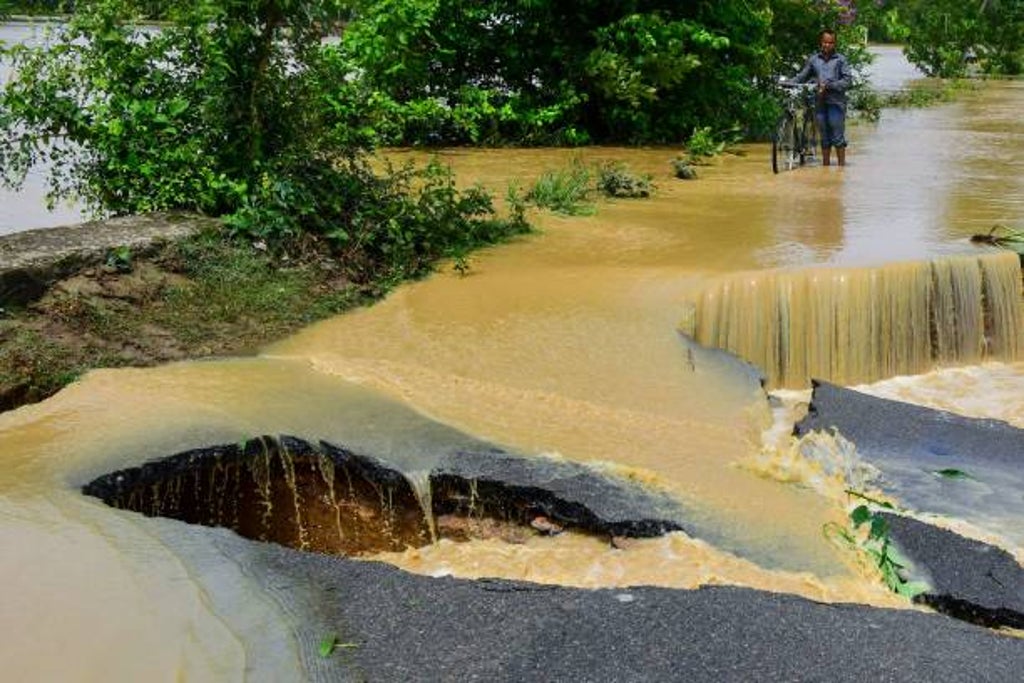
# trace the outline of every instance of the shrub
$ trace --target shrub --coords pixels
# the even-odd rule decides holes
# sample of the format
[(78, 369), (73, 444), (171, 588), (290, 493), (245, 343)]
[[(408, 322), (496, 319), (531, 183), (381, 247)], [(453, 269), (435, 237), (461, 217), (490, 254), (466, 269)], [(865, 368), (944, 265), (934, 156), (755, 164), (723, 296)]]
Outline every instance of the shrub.
[(600, 167), (598, 175), (597, 188), (607, 196), (618, 198), (645, 198), (650, 196), (653, 190), (652, 177), (648, 174), (637, 174), (633, 172), (623, 162), (608, 162)]
[(593, 213), (594, 207), (589, 201), (592, 190), (590, 172), (580, 161), (575, 161), (568, 169), (544, 171), (524, 197), (527, 201), (539, 207), (568, 215), (584, 215)]

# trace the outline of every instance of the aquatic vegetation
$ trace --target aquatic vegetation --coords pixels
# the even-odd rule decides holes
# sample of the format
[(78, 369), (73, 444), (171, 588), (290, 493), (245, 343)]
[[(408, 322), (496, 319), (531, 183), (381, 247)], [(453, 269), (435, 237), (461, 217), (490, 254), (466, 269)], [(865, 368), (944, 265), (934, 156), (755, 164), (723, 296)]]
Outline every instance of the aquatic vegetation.
[(597, 188), (608, 197), (623, 198), (645, 198), (650, 196), (654, 188), (651, 176), (647, 174), (638, 174), (634, 172), (623, 162), (608, 162), (600, 167), (598, 173)]
[(962, 92), (978, 88), (975, 82), (963, 79), (948, 79), (944, 80), (930, 79), (895, 91), (883, 93), (863, 84), (855, 87), (852, 91), (850, 97), (851, 108), (862, 118), (874, 122), (880, 119), (882, 108), (923, 108), (955, 100)]
[(670, 162), (676, 178), (687, 180), (697, 179), (697, 172), (692, 163), (689, 159), (683, 157), (679, 157), (674, 159)]

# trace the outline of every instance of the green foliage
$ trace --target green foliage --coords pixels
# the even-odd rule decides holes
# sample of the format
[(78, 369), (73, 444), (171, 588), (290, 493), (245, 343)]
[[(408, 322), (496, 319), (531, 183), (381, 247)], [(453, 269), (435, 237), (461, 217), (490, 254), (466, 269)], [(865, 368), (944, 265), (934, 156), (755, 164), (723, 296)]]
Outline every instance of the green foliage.
[(336, 634), (331, 634), (324, 637), (320, 642), (318, 646), (318, 653), (320, 657), (327, 658), (337, 650), (343, 648), (348, 649), (357, 648), (359, 644), (348, 642), (340, 642)]
[(725, 141), (717, 138), (709, 125), (703, 127), (695, 128), (685, 144), (688, 158), (691, 164), (699, 165), (720, 154), (725, 148)]
[(341, 88), (360, 90), (368, 105), (352, 111), (349, 129), (373, 131), (384, 144), (584, 144), (589, 142), (678, 143), (692, 129), (741, 121), (744, 135), (765, 137), (780, 112), (770, 88), (772, 74), (793, 74), (816, 47), (821, 26), (839, 26), (840, 47), (856, 70), (870, 62), (864, 25), (858, 25), (843, 3), (832, 0), (723, 0), (712, 3), (609, 3), (592, 0), (533, 0), (519, 3), (497, 2), (466, 3), (454, 0), (366, 0), (348, 25), (337, 55), (349, 77)]
[[(479, 188), (458, 192), (450, 172), (435, 164), (422, 171), (391, 171), (378, 178), (361, 154), (387, 131), (390, 102), (348, 77), (350, 64), (337, 47), (322, 43), (323, 26), (341, 11), (337, 0), (218, 0), (167, 2), (163, 8), (175, 23), (156, 30), (138, 25), (139, 6), (130, 0), (95, 0), (64, 24), (56, 25), (47, 48), (14, 47), (6, 51), (18, 73), (0, 95), (0, 158), (6, 183), (17, 186), (34, 163), (49, 162), (50, 201), (75, 196), (102, 214), (126, 214), (168, 209), (187, 209), (225, 216), (233, 234), (276, 250), (288, 243), (315, 243), (348, 260), (359, 278), (417, 276), (438, 259), (526, 231), (522, 214), (499, 221), (489, 196)], [(417, 64), (394, 62), (392, 51), (416, 38), (420, 11), (429, 13), (430, 3), (394, 3), (395, 16), (379, 18), (390, 32), (378, 58), (391, 64), (395, 79)], [(366, 102), (375, 106), (374, 129), (358, 124), (357, 110)], [(407, 108), (394, 114), (410, 126), (416, 118)], [(426, 107), (419, 116), (431, 121), (437, 112)], [(406, 32), (398, 31), (394, 22), (410, 22)], [(475, 130), (476, 123), (468, 119), (462, 126)]]
[(542, 173), (526, 194), (525, 199), (536, 206), (549, 209), (557, 213), (568, 215), (589, 215), (595, 211), (594, 205), (589, 201), (592, 190), (591, 172), (577, 160), (567, 169), (549, 170)]
[(1024, 72), (1024, 2), (1017, 0), (903, 0), (900, 5), (900, 19), (908, 30), (904, 49), (909, 59), (929, 75), (945, 77), (965, 76), (974, 67), (991, 74), (1019, 74)]
[(977, 87), (972, 81), (965, 79), (928, 79), (930, 80), (914, 83), (909, 87), (886, 93), (880, 93), (867, 86), (854, 88), (850, 96), (850, 106), (863, 118), (870, 121), (878, 121), (883, 108), (920, 108), (954, 100), (961, 92)]
[(900, 15), (899, 0), (860, 0), (856, 3), (856, 22), (866, 30), (868, 39), (872, 42), (891, 43), (898, 43), (904, 41), (907, 35), (907, 30), (903, 23)]
[(0, 0), (0, 18), (7, 14), (40, 15), (48, 15), (65, 14), (71, 11), (74, 4), (71, 0)]
[[(768, 0), (724, 0), (714, 3), (611, 4), (594, 0), (536, 0), (514, 3), (490, 1), (469, 3), (452, 0), (369, 0), (361, 5), (343, 35), (342, 58), (369, 90), (381, 93), (389, 124), (399, 121), (400, 138), (388, 137), (386, 143), (439, 144), (468, 143), (583, 144), (593, 141), (678, 141), (680, 132), (722, 115), (740, 121), (756, 87), (751, 78), (768, 72), (763, 53), (768, 44), (771, 13)], [(358, 127), (381, 131), (370, 109)], [(395, 128), (388, 124), (385, 133), (393, 136)], [(430, 110), (430, 118), (418, 114)]]
[(928, 585), (921, 582), (910, 580), (910, 565), (890, 542), (888, 522), (880, 511), (895, 511), (891, 504), (848, 489), (847, 494), (862, 501), (849, 512), (849, 529), (834, 523), (825, 524), (823, 531), (828, 539), (864, 554), (879, 572), (889, 589), (911, 600), (928, 589)]
[(645, 198), (650, 196), (653, 190), (652, 177), (648, 174), (637, 174), (631, 171), (624, 162), (609, 162), (602, 165), (598, 170), (597, 187), (605, 196), (619, 198)]
[(101, 213), (122, 214), (173, 208), (189, 208), (218, 214), (235, 210), (266, 166), (283, 158), (310, 158), (330, 151), (317, 83), (320, 72), (320, 24), (334, 3), (239, 0), (166, 3), (167, 13), (177, 21), (157, 31), (140, 25), (141, 7), (130, 0), (97, 0), (81, 7), (66, 23), (52, 26), (48, 45), (36, 48), (19, 45), (5, 50), (18, 75), (5, 86), (0, 102), (0, 157), (7, 185), (18, 185), (31, 165), (50, 161), (50, 200), (74, 195)]
[(105, 265), (109, 268), (121, 272), (130, 272), (132, 269), (132, 252), (130, 247), (122, 245), (109, 250), (105, 260)]

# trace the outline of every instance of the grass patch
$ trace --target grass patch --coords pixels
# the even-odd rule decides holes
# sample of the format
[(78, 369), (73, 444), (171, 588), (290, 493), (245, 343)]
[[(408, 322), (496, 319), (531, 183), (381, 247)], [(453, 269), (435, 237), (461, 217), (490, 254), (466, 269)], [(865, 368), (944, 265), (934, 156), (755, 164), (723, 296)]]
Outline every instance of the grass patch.
[(975, 90), (979, 87), (977, 82), (967, 79), (929, 79), (913, 84), (909, 87), (886, 93), (881, 93), (868, 87), (857, 88), (851, 94), (851, 106), (862, 118), (874, 122), (879, 120), (883, 108), (922, 108), (956, 100), (962, 93)]
[(42, 298), (19, 310), (0, 310), (0, 411), (45, 399), (92, 368), (131, 366), (144, 367), (171, 361), (205, 357), (246, 355), (311, 323), (379, 299), (402, 281), (420, 276), (451, 251), (464, 270), (468, 269), (468, 254), (477, 247), (506, 240), (530, 230), (518, 208), (508, 222), (495, 219), (449, 224), (450, 240), (403, 252), (400, 257), (386, 258), (367, 251), (348, 258), (331, 249), (326, 238), (308, 235), (268, 248), (264, 243), (231, 235), (229, 227), (213, 229), (164, 247), (159, 254), (143, 257), (121, 252), (101, 265), (90, 267), (52, 286)]
[(564, 215), (591, 215), (597, 210), (590, 198), (593, 191), (592, 172), (577, 159), (569, 168), (545, 171), (535, 182), (525, 195), (526, 201), (540, 208), (545, 208)]
[(240, 241), (226, 240), (215, 234), (205, 234), (173, 246), (162, 258), (163, 265), (184, 276), (184, 280), (168, 288), (166, 292), (144, 315), (146, 321), (167, 329), (179, 342), (190, 347), (224, 337), (227, 329), (233, 342), (220, 350), (231, 352), (254, 347), (304, 325), (377, 298), (387, 292), (393, 283), (379, 282), (374, 285), (359, 285), (349, 280), (334, 261), (327, 258), (304, 258), (273, 255)]
[(76, 380), (91, 368), (100, 366), (111, 367), (126, 364), (117, 357), (96, 345), (70, 343), (66, 340), (49, 338), (39, 330), (18, 325), (8, 319), (0, 325), (0, 410), (7, 410), (44, 399)]

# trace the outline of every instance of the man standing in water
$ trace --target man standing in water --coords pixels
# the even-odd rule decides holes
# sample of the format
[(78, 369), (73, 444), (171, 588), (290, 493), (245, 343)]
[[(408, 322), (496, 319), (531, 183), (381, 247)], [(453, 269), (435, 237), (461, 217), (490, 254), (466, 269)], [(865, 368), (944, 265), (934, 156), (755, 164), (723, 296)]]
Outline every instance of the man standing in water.
[(847, 143), (845, 136), (845, 125), (847, 98), (846, 92), (852, 84), (852, 78), (848, 62), (844, 56), (836, 52), (836, 35), (834, 31), (825, 28), (819, 35), (819, 52), (811, 55), (802, 70), (791, 80), (795, 83), (804, 83), (815, 79), (818, 87), (817, 93), (816, 116), (821, 138), (823, 166), (831, 165), (831, 149), (835, 146), (838, 166), (844, 166)]

